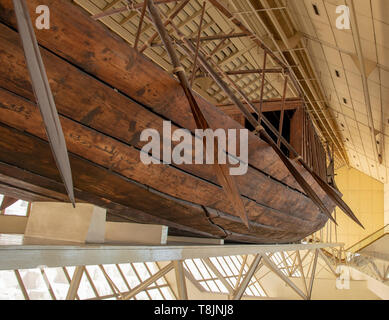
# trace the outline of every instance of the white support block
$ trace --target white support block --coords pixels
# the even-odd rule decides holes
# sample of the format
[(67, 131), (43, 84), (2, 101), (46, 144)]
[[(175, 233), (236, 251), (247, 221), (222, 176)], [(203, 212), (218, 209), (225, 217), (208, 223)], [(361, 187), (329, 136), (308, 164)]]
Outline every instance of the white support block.
[(139, 224), (135, 223), (113, 222), (106, 222), (105, 242), (110, 243), (121, 243), (134, 244), (163, 245), (167, 243), (168, 227), (163, 225)]
[(173, 236), (168, 236), (168, 243), (176, 243), (195, 244), (214, 245), (223, 245), (224, 243), (224, 239), (201, 238), (190, 237), (174, 236)]
[(104, 243), (106, 214), (106, 210), (94, 205), (82, 203), (76, 204), (76, 208), (73, 208), (72, 204), (68, 203), (46, 202), (34, 202), (31, 206), (30, 214), (25, 233), (25, 237), (65, 241), (81, 243)]

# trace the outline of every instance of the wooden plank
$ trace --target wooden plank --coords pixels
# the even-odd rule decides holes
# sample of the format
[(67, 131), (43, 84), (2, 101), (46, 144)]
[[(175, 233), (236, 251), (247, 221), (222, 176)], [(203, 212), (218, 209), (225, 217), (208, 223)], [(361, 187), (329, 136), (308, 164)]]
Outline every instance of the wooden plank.
[[(82, 157), (92, 159), (104, 167), (112, 168), (117, 172), (122, 174), (141, 183), (146, 184), (165, 192), (173, 190), (170, 194), (178, 198), (208, 206), (213, 205), (217, 209), (234, 214), (225, 201), (222, 190), (206, 182), (178, 171), (174, 171), (173, 167), (157, 166), (149, 167), (145, 176), (144, 164), (140, 162), (138, 153), (135, 149), (131, 148), (97, 132), (92, 132), (90, 128), (83, 127), (67, 118), (61, 118), (67, 140), (68, 148)], [(269, 180), (257, 175), (257, 183), (262, 180), (262, 193), (255, 190), (250, 190), (251, 194), (256, 196), (257, 203), (263, 202), (281, 210), (290, 210), (295, 206), (294, 216), (302, 220), (299, 229), (305, 224), (312, 226), (312, 222), (306, 221), (309, 208), (314, 209), (307, 198), (303, 197), (291, 205), (290, 200), (294, 198), (294, 192), (281, 186), (269, 184)], [(18, 114), (17, 108), (14, 113), (7, 108), (0, 108), (0, 113), (8, 123), (16, 123), (21, 120), (12, 119), (11, 114), (17, 115), (23, 119), (28, 115), (29, 123), (31, 123), (26, 130), (44, 139), (44, 134), (34, 107), (29, 103), (9, 94), (0, 89), (0, 96), (4, 97), (3, 104), (8, 104), (12, 109), (12, 105), (23, 105), (24, 115)], [(248, 213), (255, 217), (260, 209), (254, 206), (248, 206)], [(115, 148), (116, 158), (121, 159), (114, 168), (112, 164), (112, 148)], [(291, 214), (285, 212), (284, 222), (290, 224)], [(188, 188), (175, 189), (175, 185), (182, 185), (186, 181)], [(198, 193), (194, 194), (188, 190), (193, 190), (193, 186), (197, 186)], [(267, 219), (266, 225), (270, 222), (269, 217), (261, 216), (256, 219)], [(130, 172), (128, 163), (133, 164)], [(218, 196), (220, 201), (214, 204)], [(15, 161), (14, 157), (7, 161)], [(270, 193), (264, 192), (265, 187)], [(241, 191), (248, 190), (249, 186)], [(246, 199), (245, 203), (252, 202)], [(83, 142), (79, 143), (81, 136)], [(18, 164), (23, 166), (23, 161)], [(278, 194), (275, 198), (273, 193)], [(97, 155), (92, 158), (93, 154)]]
[(104, 243), (104, 237), (106, 214), (106, 210), (90, 204), (80, 203), (74, 208), (69, 203), (43, 202), (36, 202), (32, 204), (25, 232), (26, 237), (57, 240), (85, 243)]
[[(282, 100), (276, 98), (274, 99), (267, 99), (263, 101), (263, 112), (281, 111), (282, 105)], [(294, 110), (302, 107), (303, 103), (301, 99), (297, 98), (287, 98), (285, 101), (285, 105), (284, 110)], [(229, 115), (242, 114), (242, 112), (233, 104), (229, 103), (227, 104), (216, 105), (218, 108)], [(259, 100), (253, 100), (252, 103), (255, 106), (259, 108)], [(241, 102), (245, 105), (248, 103)]]
[(173, 236), (168, 236), (167, 238), (167, 242), (170, 243), (182, 243), (199, 244), (218, 245), (223, 245), (224, 243), (224, 239), (201, 238), (190, 237), (174, 236)]
[(188, 295), (186, 283), (185, 274), (182, 260), (178, 260), (173, 262), (175, 271), (176, 283), (177, 284), (178, 298), (180, 300), (188, 300)]
[(134, 243), (140, 244), (157, 245), (163, 245), (167, 243), (168, 226), (144, 224), (129, 223), (119, 222), (105, 222), (105, 242), (110, 243), (125, 243), (129, 244)]
[(240, 285), (235, 292), (232, 299), (235, 300), (239, 300), (241, 299), (251, 280), (253, 276), (257, 270), (257, 268), (262, 258), (262, 255), (257, 254), (254, 259), (254, 260), (250, 266), (249, 269), (245, 275), (245, 276)]
[[(69, 73), (70, 66), (61, 68), (61, 61), (48, 54), (45, 58), (51, 79), (55, 79), (58, 85), (53, 89), (60, 102), (57, 108), (68, 117), (73, 117), (77, 121), (82, 121), (87, 126), (119, 138), (123, 141), (133, 143), (138, 147), (143, 146), (139, 141), (139, 132), (149, 125), (162, 132), (162, 119), (154, 116), (141, 107), (137, 107), (122, 96), (118, 94), (116, 99), (115, 93), (98, 83), (94, 86), (89, 79), (78, 72)], [(263, 203), (273, 201), (272, 205), (281, 210), (292, 210), (289, 200), (296, 196), (293, 191), (280, 184), (275, 184), (273, 180), (269, 179), (253, 169), (249, 168), (248, 174), (253, 178), (241, 177), (237, 179), (239, 189), (243, 195), (254, 197), (258, 202)], [(26, 128), (29, 132), (44, 138), (34, 106), (14, 96), (0, 92), (9, 107), (1, 109), (2, 119), (6, 119), (7, 123), (13, 126), (20, 126), (22, 119), (32, 121), (31, 125)], [(178, 167), (207, 179), (217, 184), (217, 179), (207, 166), (189, 165), (182, 165)], [(293, 204), (297, 206), (293, 212), (301, 217), (306, 217), (307, 214), (316, 212), (315, 207), (308, 198), (303, 196)], [(79, 153), (79, 138), (70, 132), (74, 131), (67, 125), (66, 136), (68, 147), (74, 150), (72, 146), (76, 146)], [(107, 160), (104, 165), (119, 170), (111, 164), (113, 155), (108, 150), (104, 153)], [(89, 145), (88, 156), (93, 162), (94, 153), (90, 151), (95, 141), (85, 142), (84, 147)], [(108, 95), (111, 102), (108, 108), (97, 108), (91, 102), (107, 104)], [(145, 179), (150, 179), (143, 174), (144, 170), (139, 167), (139, 162), (138, 168), (143, 172), (140, 176), (143, 181), (136, 178), (140, 183), (150, 184), (150, 182), (145, 183)], [(23, 73), (22, 69), (18, 71), (14, 68), (15, 74), (11, 77), (19, 79)], [(23, 104), (27, 109), (23, 110), (12, 108), (12, 104)], [(86, 86), (90, 89), (86, 98), (79, 89)], [(70, 84), (64, 85), (62, 79), (65, 73)], [(81, 135), (86, 138), (91, 135), (90, 130), (82, 130), (87, 133)], [(132, 114), (138, 114), (140, 118), (132, 119), (128, 116)], [(165, 181), (159, 188), (159, 190), (167, 190)], [(32, 94), (27, 94), (20, 88), (19, 93), (28, 97)], [(7, 42), (7, 50), (11, 52), (12, 44)], [(274, 201), (274, 194), (284, 194)], [(114, 141), (106, 145), (121, 145)], [(101, 94), (105, 96), (104, 100), (98, 101)], [(207, 191), (207, 195), (215, 194), (215, 191)], [(183, 179), (188, 180), (189, 175), (182, 175)], [(4, 81), (1, 85), (6, 86), (9, 81)], [(132, 151), (133, 157), (138, 158), (133, 149)], [(103, 150), (98, 147), (97, 151), (101, 154)], [(198, 182), (191, 182), (190, 186), (196, 185)], [(69, 91), (68, 86), (72, 86), (73, 91)], [(214, 202), (215, 198), (211, 196), (210, 201)], [(94, 87), (97, 93), (92, 95)], [(263, 192), (256, 192), (260, 187)], [(157, 179), (152, 186), (156, 187)], [(176, 174), (169, 175), (172, 179)], [(65, 123), (71, 123), (66, 118)], [(115, 159), (120, 159), (119, 153)], [(219, 197), (225, 197), (221, 192)], [(122, 145), (119, 150), (124, 150)], [(134, 130), (128, 130), (128, 126)], [(173, 125), (172, 130), (177, 129)], [(98, 156), (100, 163), (102, 158)], [(107, 141), (112, 139), (103, 138)], [(79, 111), (81, 106), (83, 112)], [(127, 151), (126, 159), (129, 156)], [(118, 106), (123, 106), (119, 110)], [(153, 168), (154, 171), (159, 168)], [(19, 119), (14, 118), (16, 115)], [(97, 98), (93, 100), (93, 96)]]
[[(45, 0), (51, 10), (53, 27), (45, 32), (37, 31), (37, 37), (40, 43), (60, 55), (64, 55), (85, 71), (109, 83), (114, 87), (143, 104), (148, 106), (165, 117), (192, 131), (196, 126), (194, 120), (184, 115), (190, 114), (190, 108), (183, 92), (176, 80), (147, 60), (127, 44), (112, 37), (111, 33), (101, 25), (93, 21), (79, 8), (66, 1), (62, 2)], [(259, 138), (250, 134), (249, 139), (250, 150), (249, 157), (251, 163), (280, 180), (290, 176), (286, 167), (279, 161), (274, 161), (277, 157), (271, 148), (261, 142)], [(239, 127), (231, 118), (225, 117), (201, 97), (195, 96), (200, 108), (205, 110), (207, 118), (215, 128), (226, 127), (230, 128)], [(5, 14), (0, 17), (13, 26), (12, 7), (8, 0), (0, 0)], [(61, 40), (56, 36), (60, 30), (67, 30), (61, 36)], [(29, 8), (34, 8), (35, 0), (31, 0)], [(84, 52), (89, 52), (91, 56), (86, 57)], [(66, 17), (62, 16), (62, 12), (67, 12)], [(119, 56), (115, 52), (124, 52)], [(157, 77), (161, 81), (154, 81)], [(99, 37), (90, 36), (99, 34)], [(73, 42), (78, 39), (77, 45)], [(101, 54), (92, 54), (97, 51)], [(54, 29), (59, 30), (54, 34)], [(109, 66), (105, 61), (110, 61)], [(88, 46), (84, 47), (87, 41)], [(296, 188), (298, 184), (294, 182)]]
[(1, 212), (11, 206), (19, 200), (16, 198), (10, 197), (5, 195), (2, 200), (0, 207), (0, 212)]
[(66, 298), (66, 300), (74, 300), (76, 297), (79, 286), (84, 272), (85, 268), (84, 266), (77, 266), (75, 269), (68, 291)]

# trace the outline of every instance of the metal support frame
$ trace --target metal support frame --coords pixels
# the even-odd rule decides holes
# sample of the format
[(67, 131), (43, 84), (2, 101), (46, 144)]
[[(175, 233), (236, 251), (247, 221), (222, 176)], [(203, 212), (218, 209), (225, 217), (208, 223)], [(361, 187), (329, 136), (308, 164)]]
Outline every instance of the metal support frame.
[(305, 300), (309, 299), (308, 298), (301, 290), (301, 289), (296, 286), (287, 276), (283, 274), (273, 262), (265, 255), (263, 255), (263, 260), (265, 265), (272, 271), (287, 284), (301, 297)]
[[(150, 292), (156, 289), (165, 297), (160, 290), (161, 286), (170, 287), (170, 294), (174, 295), (172, 288), (176, 282), (178, 299), (188, 299), (187, 281), (191, 282), (201, 291), (216, 292), (205, 284), (210, 281), (218, 281), (219, 293), (227, 293), (230, 299), (242, 299), (247, 294), (266, 294), (260, 280), (270, 273), (274, 273), (297, 293), (301, 297), (308, 300), (311, 296), (318, 258), (322, 257), (319, 250), (327, 247), (334, 248), (341, 244), (327, 244), (318, 243), (314, 244), (264, 245), (201, 245), (137, 247), (98, 245), (68, 246), (60, 245), (52, 246), (30, 245), (8, 246), (0, 245), (0, 262), (12, 256), (18, 267), (14, 271), (21, 291), (25, 299), (29, 299), (28, 290), (24, 285), (18, 269), (33, 269), (30, 264), (22, 263), (18, 256), (23, 256), (36, 264), (52, 267), (61, 267), (70, 285), (65, 298), (70, 300), (79, 299), (78, 292), (84, 273), (94, 293), (93, 300), (112, 298), (127, 300), (139, 298), (138, 294), (143, 293), (151, 299)], [(99, 289), (90, 275), (86, 266), (93, 265), (100, 269), (112, 293), (99, 293)], [(315, 254), (310, 263), (306, 264), (307, 268), (312, 269), (309, 288), (307, 291), (303, 263), (309, 253), (314, 250)], [(140, 282), (134, 287), (130, 287), (122, 268), (131, 268)], [(210, 278), (198, 279), (200, 272), (205, 278), (205, 272), (195, 271), (187, 259), (203, 264), (208, 270)], [(53, 300), (57, 299), (44, 268), (36, 270), (41, 273), (46, 284), (48, 292)], [(129, 291), (120, 289), (115, 282), (121, 280), (114, 278), (114, 270), (106, 269), (105, 264), (116, 265), (117, 272), (115, 277), (121, 277)], [(134, 265), (134, 261), (143, 263), (143, 267), (149, 271), (146, 278), (140, 276)], [(82, 257), (71, 278), (68, 273), (66, 266), (72, 266), (76, 265), (73, 257), (78, 256)], [(305, 293), (295, 285), (291, 279), (300, 277), (303, 279)], [(175, 276), (172, 275), (161, 284), (156, 282), (174, 269)], [(25, 250), (32, 250), (34, 258), (23, 255)], [(246, 255), (234, 261), (229, 258), (243, 253)], [(128, 254), (115, 255), (115, 251), (124, 249)], [(51, 255), (49, 260), (44, 259), (45, 254), (58, 251), (55, 255)], [(152, 272), (147, 264), (159, 261), (164, 264), (154, 263), (154, 268)], [(301, 259), (300, 250), (307, 250), (307, 254)], [(262, 272), (262, 266), (268, 267), (269, 271)], [(235, 269), (231, 277), (232, 263)], [(68, 263), (64, 264), (64, 258), (68, 258)], [(293, 264), (289, 263), (295, 257)], [(213, 260), (208, 257), (218, 257)], [(234, 289), (232, 283), (237, 283)], [(4, 257), (3, 252), (9, 253)], [(221, 289), (221, 285), (228, 290)], [(226, 257), (231, 261), (227, 263)], [(257, 289), (261, 287), (262, 293)], [(250, 260), (250, 266), (246, 263)]]
[(188, 300), (188, 296), (186, 282), (183, 264), (183, 260), (178, 260), (173, 262), (175, 271), (176, 283), (177, 284), (178, 298), (181, 300)]
[(235, 291), (232, 298), (234, 300), (239, 300), (241, 299), (243, 295), (253, 276), (257, 270), (259, 264), (262, 258), (262, 255), (257, 254), (248, 271), (245, 276), (240, 285)]
[(144, 290), (152, 284), (172, 270), (175, 267), (173, 262), (170, 263), (155, 274), (140, 284), (125, 295), (123, 295), (123, 300), (128, 300), (135, 296), (139, 293)]
[(310, 283), (308, 291), (308, 295), (307, 296), (308, 300), (311, 300), (313, 287), (316, 271), (319, 250), (317, 249), (316, 248), (314, 256), (312, 269)]
[[(209, 258), (202, 259), (205, 263), (211, 270), (222, 283), (227, 289), (231, 295), (232, 293), (233, 295), (234, 290), (225, 278), (220, 272), (217, 267), (213, 264)], [(244, 263), (243, 262), (242, 267), (246, 264)], [(237, 284), (239, 282), (238, 280)]]
[(80, 285), (80, 284), (85, 268), (84, 266), (77, 266), (74, 272), (66, 298), (66, 300), (74, 300), (77, 294), (78, 289)]

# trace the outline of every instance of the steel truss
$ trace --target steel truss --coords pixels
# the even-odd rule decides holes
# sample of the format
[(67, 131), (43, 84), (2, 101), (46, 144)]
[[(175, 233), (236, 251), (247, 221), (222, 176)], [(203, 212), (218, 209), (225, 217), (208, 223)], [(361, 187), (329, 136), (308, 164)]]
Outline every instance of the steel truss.
[[(315, 275), (319, 272), (320, 266), (330, 271), (336, 276), (335, 267), (325, 255), (323, 249), (331, 250), (340, 244), (317, 244), (253, 245), (213, 245), (157, 246), (153, 247), (133, 246), (88, 245), (84, 246), (50, 245), (2, 245), (0, 249), (0, 269), (5, 270), (13, 270), (20, 291), (25, 299), (30, 299), (31, 289), (28, 284), (27, 270), (40, 274), (51, 299), (117, 299), (121, 300), (134, 299), (187, 299), (191, 297), (187, 288), (188, 280), (202, 292), (227, 294), (230, 299), (236, 300), (248, 297), (268, 298), (266, 288), (261, 284), (261, 280), (271, 273), (275, 274), (303, 299), (311, 299), (314, 286)], [(66, 277), (67, 285), (66, 293), (59, 292), (53, 274), (55, 269)], [(85, 286), (88, 286), (92, 296), (85, 297)], [(105, 291), (101, 293), (101, 279), (105, 279)], [(301, 279), (301, 285), (297, 285), (293, 279)], [(165, 276), (174, 271), (169, 280)], [(100, 273), (100, 279), (96, 280), (96, 273)], [(42, 266), (36, 269), (36, 265)]]

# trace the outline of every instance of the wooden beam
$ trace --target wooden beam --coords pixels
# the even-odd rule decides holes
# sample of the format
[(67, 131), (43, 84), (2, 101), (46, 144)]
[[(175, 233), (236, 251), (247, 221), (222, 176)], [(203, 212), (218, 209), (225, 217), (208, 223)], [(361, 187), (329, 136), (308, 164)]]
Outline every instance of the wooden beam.
[(242, 276), (244, 271), (245, 266), (246, 266), (248, 255), (245, 255), (241, 258), (243, 258), (242, 263), (237, 280), (235, 286), (235, 290), (237, 289), (241, 281)]
[(224, 239), (204, 238), (191, 237), (175, 236), (169, 236), (167, 237), (167, 241), (170, 245), (170, 243), (182, 243), (199, 244), (218, 245), (223, 245), (224, 243)]
[[(267, 99), (263, 101), (263, 112), (281, 111), (282, 107), (282, 99), (274, 98), (276, 99)], [(284, 110), (293, 110), (298, 109), (303, 106), (303, 101), (299, 98), (286, 98), (285, 103)], [(242, 112), (237, 108), (235, 104), (228, 103), (224, 104), (215, 105), (226, 113), (230, 115), (242, 115)], [(259, 100), (253, 100), (252, 103), (255, 107), (259, 108)], [(244, 104), (247, 106), (247, 103), (241, 102)]]
[[(158, 10), (155, 6), (153, 0), (148, 0), (148, 8), (156, 28), (164, 44), (174, 68), (174, 72), (177, 76), (190, 106), (192, 114), (196, 123), (196, 127), (199, 129), (206, 130), (212, 128), (199, 106), (197, 100), (195, 99), (185, 72), (178, 58), (177, 53), (172, 44), (171, 39), (165, 27), (167, 22), (163, 23)], [(213, 166), (214, 172), (220, 185), (221, 185), (235, 213), (238, 214), (245, 226), (250, 229), (248, 217), (242, 198), (234, 177), (230, 175), (228, 165), (224, 164), (216, 163)], [(195, 55), (195, 61), (197, 59), (199, 47), (198, 46)], [(218, 157), (216, 148), (215, 147), (214, 156)], [(202, 12), (204, 14), (205, 4), (204, 4)], [(199, 40), (196, 44), (199, 46)], [(171, 26), (175, 26), (172, 22)]]
[(30, 300), (28, 293), (25, 287), (19, 271), (20, 270), (16, 270), (18, 269), (14, 270), (15, 275), (18, 282), (19, 287), (21, 290), (25, 300)]
[(262, 255), (258, 254), (257, 254), (254, 259), (254, 260), (250, 266), (250, 267), (240, 285), (236, 291), (235, 291), (233, 296), (232, 299), (235, 300), (240, 300), (242, 297), (252, 278), (255, 273), (260, 262), (262, 258)]
[(18, 201), (18, 199), (11, 197), (5, 195), (0, 206), (0, 212), (7, 209), (9, 207)]
[(74, 300), (77, 294), (78, 289), (84, 272), (84, 266), (77, 266), (75, 269), (70, 285), (68, 291), (66, 298), (66, 300)]
[(111, 222), (107, 221), (105, 224), (105, 237), (104, 241), (110, 243), (120, 243), (152, 245), (165, 245), (167, 242), (168, 228), (167, 226), (159, 225), (119, 222)]
[(226, 74), (229, 75), (234, 75), (251, 74), (261, 74), (265, 72), (266, 73), (281, 73), (285, 70), (284, 69), (278, 68), (274, 68), (270, 69), (261, 69), (243, 70), (237, 70), (227, 71)]
[[(96, 20), (106, 17), (116, 14), (128, 11), (139, 9), (143, 7), (145, 3), (137, 3), (132, 6), (129, 5), (115, 9), (109, 10), (105, 10), (102, 12), (91, 17)], [(182, 1), (180, 0), (155, 0), (155, 4), (164, 4), (168, 3)], [(109, 3), (106, 8), (109, 9)]]
[(178, 260), (173, 262), (175, 271), (176, 283), (177, 284), (178, 296), (179, 300), (188, 300), (188, 296), (186, 282), (184, 269), (183, 264), (183, 260)]
[[(300, 103), (302, 104), (295, 109), (297, 109), (293, 115), (290, 122), (290, 143), (299, 155), (303, 156), (303, 149), (304, 143), (303, 134), (304, 116), (303, 103)], [(285, 105), (285, 110), (287, 110), (287, 103), (288, 105), (287, 99)]]

